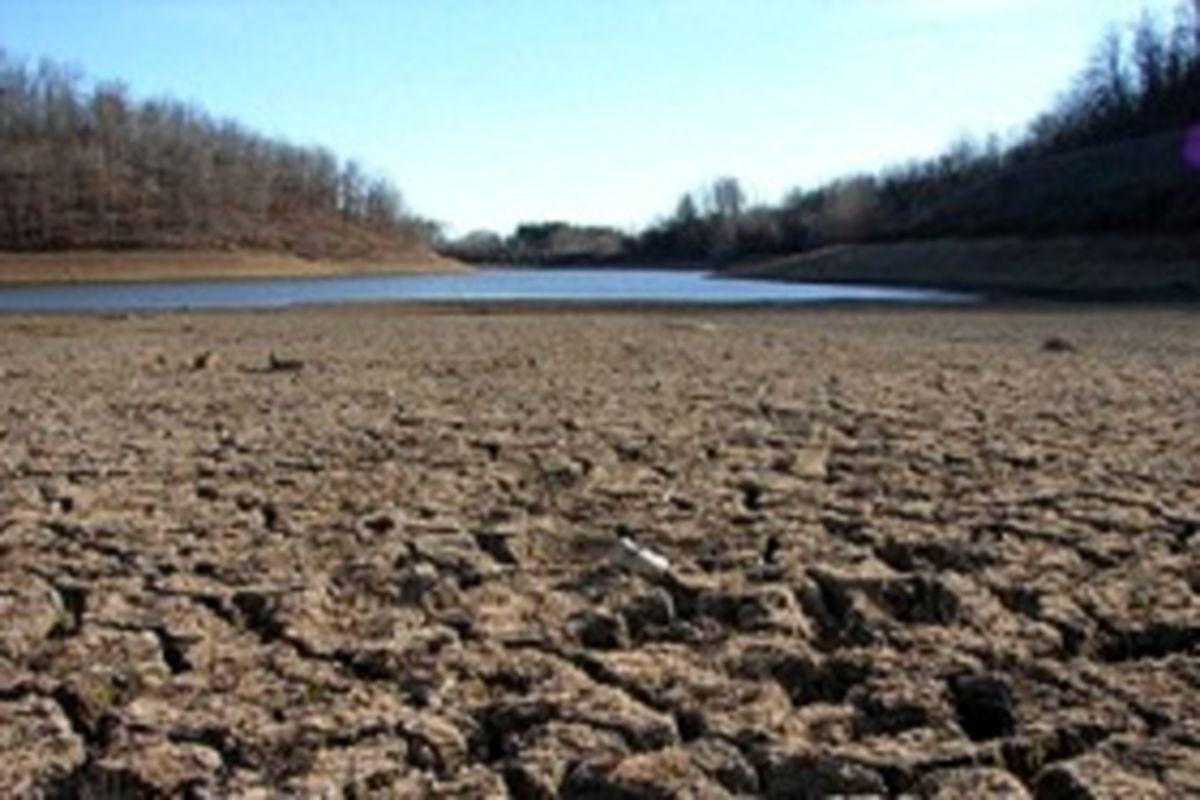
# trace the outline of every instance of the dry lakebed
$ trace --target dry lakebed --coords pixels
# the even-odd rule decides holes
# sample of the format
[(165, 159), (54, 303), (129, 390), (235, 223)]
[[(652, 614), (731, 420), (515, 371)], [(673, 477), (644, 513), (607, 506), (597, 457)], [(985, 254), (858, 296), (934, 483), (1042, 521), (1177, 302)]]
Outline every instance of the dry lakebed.
[(1013, 309), (605, 310), (367, 306), (263, 312), (0, 315), (0, 793), (20, 797), (831, 797), (1177, 798), (1200, 795), (1200, 314), (1188, 309)]

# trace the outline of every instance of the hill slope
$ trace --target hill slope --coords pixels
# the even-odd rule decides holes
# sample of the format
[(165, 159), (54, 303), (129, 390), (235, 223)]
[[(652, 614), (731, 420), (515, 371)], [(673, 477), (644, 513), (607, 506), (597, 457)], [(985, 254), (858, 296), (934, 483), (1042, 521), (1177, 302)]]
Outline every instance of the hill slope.
[(1048, 236), (1103, 232), (1186, 233), (1200, 232), (1200, 170), (1185, 158), (1186, 133), (1180, 131), (1126, 141), (1121, 141), (1012, 166), (998, 175), (973, 184), (939, 204), (906, 232), (911, 235), (952, 235), (961, 236), (1004, 235)]
[(240, 125), (171, 100), (139, 101), (130, 99), (123, 87), (111, 84), (87, 85), (77, 74), (49, 62), (32, 69), (0, 53), (0, 251), (23, 253), (156, 250), (283, 254), (311, 261), (437, 262), (426, 242), (426, 224), (406, 211), (399, 191), (386, 180), (366, 173), (355, 161), (343, 161), (324, 148), (300, 146), (254, 133)]
[(1177, 132), (1110, 144), (1017, 164), (992, 177), (967, 186), (891, 237), (893, 241), (839, 244), (792, 256), (727, 267), (724, 275), (801, 281), (924, 286), (992, 293), (1087, 299), (1200, 299), (1200, 172), (1184, 158), (1185, 133)]

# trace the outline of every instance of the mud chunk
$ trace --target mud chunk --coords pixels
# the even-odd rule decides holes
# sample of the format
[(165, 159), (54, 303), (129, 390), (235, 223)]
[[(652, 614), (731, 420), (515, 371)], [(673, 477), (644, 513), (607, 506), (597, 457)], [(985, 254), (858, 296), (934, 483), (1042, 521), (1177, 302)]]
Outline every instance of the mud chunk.
[(858, 713), (855, 722), (856, 733), (861, 736), (895, 735), (909, 730), (929, 726), (932, 716), (929, 709), (921, 702), (901, 694), (876, 692), (856, 692), (855, 703)]
[(775, 630), (793, 632), (802, 628), (804, 623), (794, 597), (787, 588), (779, 586), (767, 586), (741, 590), (709, 590), (701, 592), (697, 599), (696, 610), (699, 615), (710, 617), (725, 626), (741, 631), (764, 631)]
[(560, 797), (567, 798), (605, 800), (667, 800), (680, 797), (702, 797), (720, 795), (720, 790), (703, 771), (691, 762), (684, 751), (673, 749), (654, 753), (637, 755), (626, 759), (614, 767), (581, 764), (568, 775), (561, 788)]
[(823, 800), (832, 796), (855, 795), (887, 796), (887, 788), (883, 778), (874, 770), (838, 757), (804, 753), (798, 754), (785, 754), (771, 753), (763, 769), (764, 783), (763, 789), (766, 797), (790, 800)]
[(811, 481), (825, 481), (828, 476), (828, 467), (830, 452), (828, 447), (822, 446), (814, 446), (800, 449), (795, 452), (789, 465), (787, 471), (796, 477)]
[(216, 363), (216, 357), (213, 351), (209, 350), (200, 353), (194, 356), (191, 362), (190, 367), (192, 371), (203, 371)]
[(961, 675), (951, 679), (949, 683), (951, 695), (960, 725), (969, 738), (975, 741), (984, 741), (1011, 736), (1016, 731), (1015, 701), (1011, 688), (1002, 678), (990, 675)]
[(501, 574), (501, 570), (493, 558), (481, 551), (474, 537), (464, 533), (439, 533), (419, 536), (412, 544), (412, 563), (427, 563), (435, 567), (437, 571), (462, 589), (469, 589)]
[(368, 539), (382, 536), (395, 530), (397, 526), (395, 518), (390, 513), (375, 513), (360, 519), (356, 525), (356, 529), (360, 538)]
[(268, 359), (268, 366), (270, 371), (275, 372), (298, 372), (303, 370), (305, 366), (305, 362), (301, 359), (293, 357), (285, 357), (277, 355), (275, 352), (271, 352)]
[(965, 768), (935, 772), (927, 777), (916, 787), (915, 795), (922, 800), (958, 800), (962, 798), (995, 798), (999, 800), (1028, 800), (1030, 796), (1026, 789), (1014, 775), (999, 769), (991, 768)]
[(897, 620), (908, 623), (948, 625), (955, 621), (959, 613), (960, 603), (958, 596), (937, 578), (915, 575), (884, 583), (879, 594), (882, 602)]
[(86, 784), (101, 788), (102, 793), (117, 797), (161, 797), (185, 795), (203, 788), (211, 788), (223, 766), (220, 754), (215, 750), (198, 744), (163, 741), (134, 741), (126, 742), (97, 762), (87, 771)]
[(4, 792), (16, 797), (39, 796), (42, 789), (63, 781), (70, 773), (85, 761), (84, 743), (72, 730), (70, 721), (57, 704), (49, 699), (38, 697), (28, 697), (15, 702), (0, 704), (0, 783)]
[(273, 531), (278, 530), (280, 523), (280, 511), (278, 506), (273, 502), (268, 501), (259, 506), (259, 510), (262, 518), (263, 525), (269, 530)]
[(520, 562), (512, 548), (511, 535), (499, 532), (482, 532), (473, 534), (478, 548), (490, 556), (498, 563), (508, 566), (517, 566)]
[(1172, 621), (1154, 621), (1142, 626), (1131, 626), (1104, 620), (1106, 624), (1097, 655), (1101, 660), (1114, 663), (1139, 659), (1162, 658), (1175, 653), (1188, 653), (1200, 648), (1200, 624), (1176, 623)]
[(816, 622), (824, 646), (831, 648), (846, 646), (869, 646), (876, 641), (877, 636), (860, 609), (851, 582), (835, 574), (823, 571), (813, 571), (809, 582), (801, 588), (798, 594), (805, 613)]
[(843, 703), (851, 690), (867, 681), (872, 671), (868, 657), (849, 654), (844, 656), (822, 657), (798, 648), (785, 648), (774, 645), (756, 645), (749, 648), (731, 663), (731, 671), (740, 677), (752, 680), (773, 679), (786, 691), (794, 704), (799, 707), (818, 702)]
[(244, 626), (256, 634), (265, 642), (277, 641), (285, 633), (285, 626), (279, 615), (279, 595), (275, 591), (243, 590), (234, 594), (232, 598), (233, 605), (237, 610)]
[(408, 742), (410, 763), (422, 770), (431, 771), (440, 776), (452, 775), (465, 764), (469, 751), (467, 739), (459, 729), (448, 720), (433, 715), (425, 715), (401, 725), (401, 734)]
[(579, 615), (568, 623), (574, 635), (585, 648), (601, 650), (611, 650), (622, 649), (628, 645), (628, 633), (621, 617), (598, 611), (588, 611)]
[(401, 570), (397, 580), (397, 601), (403, 605), (420, 605), (426, 595), (438, 585), (439, 578), (438, 570), (430, 563), (416, 563), (408, 565)]
[(655, 589), (647, 593), (636, 595), (620, 610), (632, 637), (636, 640), (647, 640), (667, 631), (676, 618), (675, 603), (670, 593), (663, 589)]
[(1039, 775), (1034, 786), (1035, 797), (1039, 800), (1125, 800), (1129, 798), (1164, 799), (1170, 796), (1168, 792), (1157, 784), (1130, 774), (1100, 755), (1088, 755), (1075, 760), (1053, 765)]
[(996, 563), (997, 559), (976, 545), (951, 539), (935, 541), (902, 541), (888, 539), (875, 548), (876, 555), (893, 569), (900, 572), (914, 572), (922, 569), (940, 571), (949, 571), (972, 573)]
[(1077, 346), (1064, 337), (1058, 336), (1052, 336), (1044, 340), (1041, 348), (1044, 352), (1060, 354), (1067, 353), (1073, 353), (1077, 351)]
[(569, 773), (580, 763), (615, 764), (628, 755), (628, 748), (616, 733), (584, 724), (553, 721), (544, 724), (543, 710), (529, 709), (516, 717), (498, 716), (494, 729), (507, 720), (514, 724), (504, 737), (506, 758), (499, 764), (499, 770), (503, 775), (511, 796), (518, 798), (556, 798)]
[(779, 538), (775, 534), (767, 537), (764, 543), (762, 553), (762, 561), (763, 565), (769, 567), (777, 564), (781, 546)]
[(725, 740), (713, 738), (703, 738), (688, 745), (687, 751), (693, 763), (707, 775), (734, 795), (746, 795), (758, 793), (760, 789), (758, 776), (752, 766), (737, 748)]
[(5, 622), (0, 628), (0, 655), (15, 659), (25, 657), (36, 645), (69, 620), (68, 612), (52, 587), (31, 576), (15, 574), (0, 575), (0, 616)]

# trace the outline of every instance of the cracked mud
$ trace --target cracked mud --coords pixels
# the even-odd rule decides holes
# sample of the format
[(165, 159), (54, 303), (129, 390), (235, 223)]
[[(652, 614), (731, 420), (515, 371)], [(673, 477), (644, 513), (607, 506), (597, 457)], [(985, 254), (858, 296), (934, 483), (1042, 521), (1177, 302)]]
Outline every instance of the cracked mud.
[[(489, 313), (379, 308), (249, 314), (2, 317), (0, 333), (0, 786), (17, 796), (612, 797), (1179, 797), (1200, 795), (1200, 322), (1193, 312), (918, 311)], [(669, 559), (670, 574), (638, 574), (612, 558), (622, 536)]]

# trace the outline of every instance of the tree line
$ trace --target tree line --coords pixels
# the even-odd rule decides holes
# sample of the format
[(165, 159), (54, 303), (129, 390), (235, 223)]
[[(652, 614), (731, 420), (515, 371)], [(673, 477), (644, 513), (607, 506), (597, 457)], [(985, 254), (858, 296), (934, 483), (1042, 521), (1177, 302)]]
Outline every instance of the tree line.
[[(850, 175), (814, 189), (794, 189), (777, 204), (750, 206), (736, 178), (724, 177), (681, 197), (674, 210), (636, 235), (555, 223), (557, 236), (532, 249), (521, 227), (509, 238), (481, 232), (449, 245), (447, 249), (468, 260), (557, 261), (555, 242), (575, 241), (570, 260), (583, 261), (578, 244), (589, 239), (605, 241), (602, 261), (647, 261), (714, 262), (798, 252), (828, 244), (933, 236), (1094, 234), (1122, 230), (1162, 233), (1194, 232), (1200, 224), (1200, 197), (1195, 170), (1189, 173), (1178, 154), (1187, 129), (1200, 123), (1200, 0), (1186, 0), (1168, 20), (1145, 13), (1131, 26), (1112, 29), (1094, 49), (1088, 62), (1053, 108), (1036, 118), (1015, 141), (961, 139), (937, 157), (896, 165), (875, 174)], [(1156, 160), (1146, 165), (1112, 165), (1122, 153), (1099, 150), (1117, 143), (1168, 134), (1175, 138), (1165, 146), (1133, 148), (1134, 155), (1152, 154)], [(1131, 173), (1118, 197), (1086, 198), (1086, 188), (1099, 170)], [(1045, 209), (1006, 184), (1047, 183)], [(1052, 208), (1069, 188), (1051, 184), (1074, 181), (1069, 210)], [(488, 247), (477, 251), (457, 245), (486, 242)], [(1073, 157), (1074, 171), (1053, 167)], [(621, 242), (618, 254), (611, 248), (614, 237)]]
[(0, 250), (24, 251), (87, 248), (249, 248), (291, 252), (306, 257), (363, 257), (421, 247), (427, 226), (406, 211), (400, 192), (384, 178), (371, 175), (355, 161), (343, 161), (325, 148), (300, 146), (260, 135), (235, 122), (214, 117), (193, 106), (167, 99), (142, 101), (132, 99), (123, 84), (105, 83), (89, 86), (78, 72), (48, 60), (31, 67), (0, 50)]

